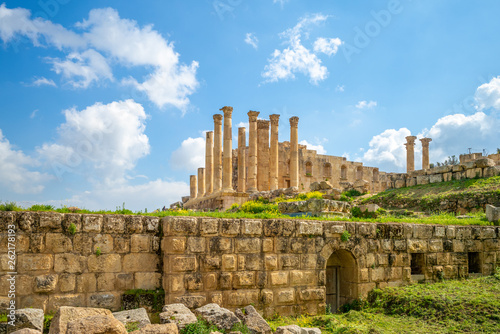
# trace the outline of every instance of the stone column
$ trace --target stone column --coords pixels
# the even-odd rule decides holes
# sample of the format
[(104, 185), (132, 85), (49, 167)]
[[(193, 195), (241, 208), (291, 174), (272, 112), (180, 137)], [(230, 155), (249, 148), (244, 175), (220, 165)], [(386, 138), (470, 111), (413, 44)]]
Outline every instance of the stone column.
[(420, 139), (420, 140), (422, 144), (422, 168), (423, 170), (428, 169), (430, 168), (429, 159), (429, 143), (433, 140), (430, 138), (424, 138)]
[(214, 154), (213, 159), (214, 157), (213, 168), (213, 192), (221, 191), (222, 187), (222, 146), (221, 148), (222, 142), (222, 114), (213, 114), (214, 124)]
[(246, 192), (246, 131), (245, 127), (240, 127), (238, 130), (238, 192)]
[(253, 192), (257, 192), (257, 118), (260, 112), (254, 111), (249, 111), (247, 115), (249, 116), (249, 159), (247, 181), (248, 183), (247, 188), (247, 192), (251, 193)]
[(204, 196), (205, 192), (205, 168), (198, 168), (198, 186), (197, 197), (201, 198), (202, 197)]
[(197, 196), (197, 176), (195, 175), (191, 175), (190, 178), (190, 199), (195, 199)]
[(298, 140), (298, 124), (299, 118), (296, 116), (289, 118), (290, 124), (290, 187), (299, 187), (299, 163)]
[(233, 174), (232, 171), (232, 117), (233, 107), (225, 106), (220, 109), (224, 114), (224, 126), (223, 149), (223, 171), (222, 175), (223, 177), (223, 181), (222, 188), (224, 192), (233, 192), (232, 179)]
[(414, 149), (415, 141), (417, 137), (415, 136), (408, 136), (406, 137), (407, 143), (405, 143), (407, 154), (407, 173), (408, 173), (415, 170), (414, 165)]
[(206, 133), (206, 152), (205, 173), (205, 196), (210, 195), (213, 191), (213, 133), (214, 132), (210, 131)]
[(279, 119), (280, 115), (276, 114), (272, 114), (274, 115), (270, 115), (271, 129), (270, 155), (270, 190), (274, 190), (278, 189), (278, 163), (279, 165), (278, 156), (278, 133)]
[(266, 120), (258, 120), (257, 123), (257, 187), (259, 191), (267, 191), (270, 189), (269, 180), (270, 175), (269, 172), (269, 128), (270, 122)]

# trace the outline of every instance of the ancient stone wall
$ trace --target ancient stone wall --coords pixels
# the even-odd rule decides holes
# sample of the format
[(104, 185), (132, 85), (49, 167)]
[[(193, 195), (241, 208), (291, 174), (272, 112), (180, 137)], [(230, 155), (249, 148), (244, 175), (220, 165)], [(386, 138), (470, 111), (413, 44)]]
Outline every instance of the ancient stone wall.
[[(28, 307), (41, 308), (47, 312), (55, 310), (60, 306), (79, 306), (102, 307), (119, 310), (121, 305), (121, 295), (128, 289), (155, 289), (161, 287), (162, 267), (160, 252), (160, 218), (154, 217), (116, 215), (73, 214), (22, 212), (0, 212), (0, 309), (9, 301), (8, 295), (9, 289), (8, 282), (9, 272), (16, 272), (16, 308)], [(15, 225), (15, 268), (10, 268), (9, 249), (8, 225)], [(74, 226), (74, 235), (70, 232), (73, 228), (69, 226)]]

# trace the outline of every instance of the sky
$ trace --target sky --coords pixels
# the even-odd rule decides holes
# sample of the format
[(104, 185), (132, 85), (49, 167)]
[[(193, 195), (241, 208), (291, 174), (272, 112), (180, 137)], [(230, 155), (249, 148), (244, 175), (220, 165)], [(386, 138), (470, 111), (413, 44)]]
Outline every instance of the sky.
[[(76, 0), (0, 1), (0, 202), (14, 201), (26, 207), (37, 203), (91, 209), (115, 209), (122, 206), (135, 211), (161, 208), (189, 194), (189, 175), (204, 165), (205, 132), (213, 129), (213, 116), (223, 106), (233, 106), (233, 146), (237, 145), (237, 127), (248, 124), (248, 110), (257, 110), (265, 120), (273, 113), (281, 114), (279, 141), (289, 140), (289, 117), (299, 116), (299, 141), (322, 154), (343, 156), (387, 172), (404, 172), (406, 167), (405, 136), (431, 137), (430, 162), (442, 162), (449, 156), (472, 152), (495, 153), (500, 144), (500, 26), (498, 1), (406, 0), (363, 1), (247, 0), (160, 1)], [(420, 168), (421, 146), (418, 140), (415, 149), (416, 169)]]

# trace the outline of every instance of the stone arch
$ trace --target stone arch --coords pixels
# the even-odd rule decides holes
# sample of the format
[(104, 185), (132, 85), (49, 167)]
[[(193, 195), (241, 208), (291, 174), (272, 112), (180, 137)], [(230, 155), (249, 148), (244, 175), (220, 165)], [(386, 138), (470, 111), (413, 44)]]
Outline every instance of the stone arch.
[(312, 176), (313, 165), (311, 161), (307, 161), (305, 165), (305, 169), (307, 177), (308, 176)]
[(332, 167), (331, 163), (327, 162), (324, 165), (324, 171), (323, 175), (326, 179), (327, 178), (331, 177), (332, 171)]
[(341, 173), (340, 178), (344, 180), (348, 179), (347, 178), (347, 167), (344, 165), (342, 165), (341, 168)]
[(356, 180), (362, 180), (363, 178), (363, 168), (362, 166), (358, 166), (356, 169)]
[(325, 278), (326, 300), (327, 307), (333, 312), (337, 311), (339, 307), (347, 303), (351, 302), (359, 297), (359, 266), (357, 258), (361, 255), (362, 251), (356, 248), (351, 251), (350, 242), (338, 244), (328, 244), (323, 247), (321, 254), (325, 260)]

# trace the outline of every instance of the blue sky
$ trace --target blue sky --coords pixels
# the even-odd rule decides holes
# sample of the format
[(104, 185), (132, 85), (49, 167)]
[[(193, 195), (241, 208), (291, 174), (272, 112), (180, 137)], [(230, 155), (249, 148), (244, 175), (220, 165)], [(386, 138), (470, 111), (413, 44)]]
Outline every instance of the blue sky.
[[(92, 209), (112, 209), (123, 204), (133, 210), (152, 210), (172, 202), (189, 193), (189, 176), (204, 164), (204, 131), (213, 129), (212, 115), (225, 105), (233, 106), (233, 136), (237, 136), (236, 128), (247, 121), (247, 110), (259, 110), (263, 119), (274, 113), (281, 114), (280, 141), (289, 140), (288, 117), (299, 116), (299, 140), (322, 153), (347, 157), (387, 171), (405, 171), (404, 136), (432, 137), (431, 162), (442, 161), (449, 155), (465, 153), (468, 148), (493, 153), (500, 147), (499, 118), (500, 103), (499, 20), (500, 4), (496, 1), (467, 2), (447, 1), (300, 1), (296, 0), (114, 1), (41, 0), (37, 1), (4, 1), (0, 8), (0, 201), (16, 201), (25, 206), (35, 203), (75, 206)], [(416, 144), (416, 168), (420, 167), (420, 147)]]

